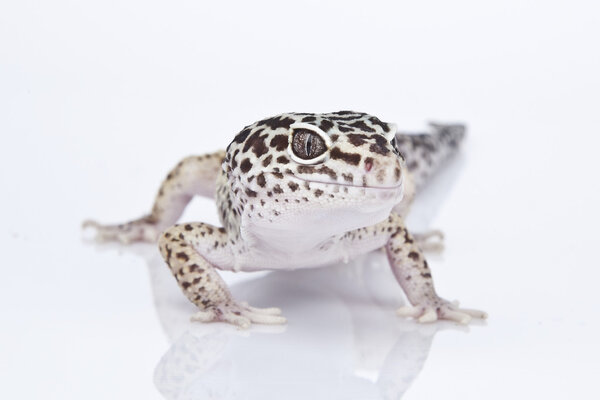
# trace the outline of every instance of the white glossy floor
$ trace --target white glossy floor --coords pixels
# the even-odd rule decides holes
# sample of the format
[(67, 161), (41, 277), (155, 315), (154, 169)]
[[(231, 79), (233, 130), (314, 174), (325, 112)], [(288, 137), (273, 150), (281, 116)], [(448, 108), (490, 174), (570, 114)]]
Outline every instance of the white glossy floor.
[[(368, 7), (349, 1), (299, 7), (259, 2), (205, 6), (193, 1), (167, 5), (133, 1), (87, 5), (65, 0), (44, 4), (30, 2), (0, 3), (0, 188), (0, 247), (2, 254), (0, 288), (0, 398), (5, 399), (418, 399), (597, 398), (600, 349), (598, 236), (600, 195), (598, 184), (600, 63), (595, 38), (600, 37), (597, 8), (586, 2), (559, 3), (507, 2), (483, 6), (480, 2), (376, 3)], [(184, 299), (153, 245), (98, 245), (88, 241), (79, 226), (86, 217), (112, 223), (141, 215), (149, 208), (161, 178), (182, 156), (222, 148), (241, 127), (259, 118), (285, 111), (329, 111), (346, 108), (368, 111), (407, 129), (419, 129), (428, 118), (467, 121), (470, 132), (461, 152), (419, 197), (408, 223), (415, 230), (438, 228), (446, 232), (445, 253), (429, 257), (438, 293), (489, 313), (488, 322), (462, 327), (447, 322), (422, 326), (395, 316), (394, 310), (405, 301), (380, 252), (328, 268), (285, 273), (225, 274), (235, 296), (259, 306), (280, 306), (290, 323), (280, 328), (256, 326), (245, 332), (220, 324), (192, 324), (187, 320), (194, 308)], [(210, 200), (195, 200), (182, 219), (218, 222)]]

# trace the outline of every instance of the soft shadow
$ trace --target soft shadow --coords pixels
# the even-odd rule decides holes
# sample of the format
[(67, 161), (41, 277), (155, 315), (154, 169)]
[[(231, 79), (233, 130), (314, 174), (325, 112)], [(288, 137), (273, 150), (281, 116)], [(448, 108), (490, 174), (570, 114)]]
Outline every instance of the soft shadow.
[(148, 264), (158, 316), (172, 346), (156, 366), (154, 380), (156, 387), (168, 399), (264, 399), (274, 394), (287, 399), (323, 398), (400, 399), (421, 371), (429, 353), (434, 334), (443, 329), (469, 330), (446, 322), (422, 325), (396, 317), (394, 310), (403, 303), (401, 291), (390, 270), (385, 255), (380, 251), (367, 255), (347, 264), (340, 264), (325, 268), (271, 273), (232, 284), (231, 289), (234, 297), (259, 307), (280, 306), (288, 320), (288, 325), (278, 327), (254, 325), (250, 330), (242, 331), (228, 325), (219, 323), (205, 324), (193, 323), (188, 320), (195, 308), (184, 297), (154, 246), (135, 245), (128, 248), (145, 259)]

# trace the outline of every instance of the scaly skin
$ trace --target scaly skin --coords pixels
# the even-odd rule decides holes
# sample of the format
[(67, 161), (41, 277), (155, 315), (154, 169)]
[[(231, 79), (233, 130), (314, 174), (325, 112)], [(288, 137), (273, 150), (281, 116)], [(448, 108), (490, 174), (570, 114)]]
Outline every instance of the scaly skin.
[[(398, 313), (427, 323), (441, 318), (467, 324), (472, 317), (485, 318), (485, 312), (463, 309), (439, 297), (435, 292), (430, 270), (422, 250), (438, 232), (413, 237), (404, 226), (403, 219), (416, 192), (449, 155), (455, 151), (464, 135), (463, 125), (433, 125), (433, 134), (410, 135), (398, 134), (394, 126), (367, 114), (344, 111), (330, 114), (284, 114), (257, 122), (244, 128), (234, 139), (225, 152), (186, 158), (171, 171), (161, 186), (151, 213), (141, 218), (122, 225), (102, 225), (89, 220), (86, 225), (96, 228), (99, 239), (125, 242), (158, 240), (160, 251), (184, 293), (201, 310), (191, 318), (201, 322), (222, 321), (245, 327), (255, 323), (279, 324), (285, 322), (278, 308), (258, 309), (234, 300), (216, 269), (240, 271), (305, 268), (326, 264), (384, 247), (396, 278), (413, 307), (402, 307)], [(193, 195), (215, 196), (222, 228), (200, 223), (174, 224)]]

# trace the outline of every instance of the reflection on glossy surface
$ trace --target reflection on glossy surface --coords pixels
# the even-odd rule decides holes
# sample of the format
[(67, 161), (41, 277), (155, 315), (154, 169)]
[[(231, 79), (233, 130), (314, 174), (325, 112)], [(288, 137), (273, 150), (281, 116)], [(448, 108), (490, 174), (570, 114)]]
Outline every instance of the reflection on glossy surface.
[(319, 269), (271, 273), (232, 284), (231, 289), (236, 298), (248, 301), (261, 307), (280, 306), (289, 323), (281, 327), (254, 325), (249, 331), (241, 331), (229, 325), (217, 323), (208, 324), (190, 323), (189, 318), (195, 307), (184, 298), (154, 246), (136, 245), (131, 248), (146, 259), (149, 267), (158, 315), (172, 345), (156, 366), (154, 379), (156, 387), (167, 399), (262, 399), (273, 393), (286, 393), (285, 398), (332, 398), (399, 399), (422, 369), (429, 352), (434, 335), (438, 330), (448, 328), (469, 330), (446, 322), (422, 326), (395, 316), (394, 310), (403, 303), (401, 291), (392, 275), (383, 252), (375, 252), (352, 262)]

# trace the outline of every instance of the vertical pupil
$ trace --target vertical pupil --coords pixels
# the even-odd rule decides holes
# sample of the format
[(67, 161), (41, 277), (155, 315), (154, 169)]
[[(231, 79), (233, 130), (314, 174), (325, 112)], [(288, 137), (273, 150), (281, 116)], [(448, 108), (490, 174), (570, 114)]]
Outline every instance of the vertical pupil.
[(307, 136), (305, 149), (306, 151), (306, 155), (309, 156), (310, 156), (311, 153), (310, 152), (311, 148), (312, 136), (313, 135), (309, 134)]

